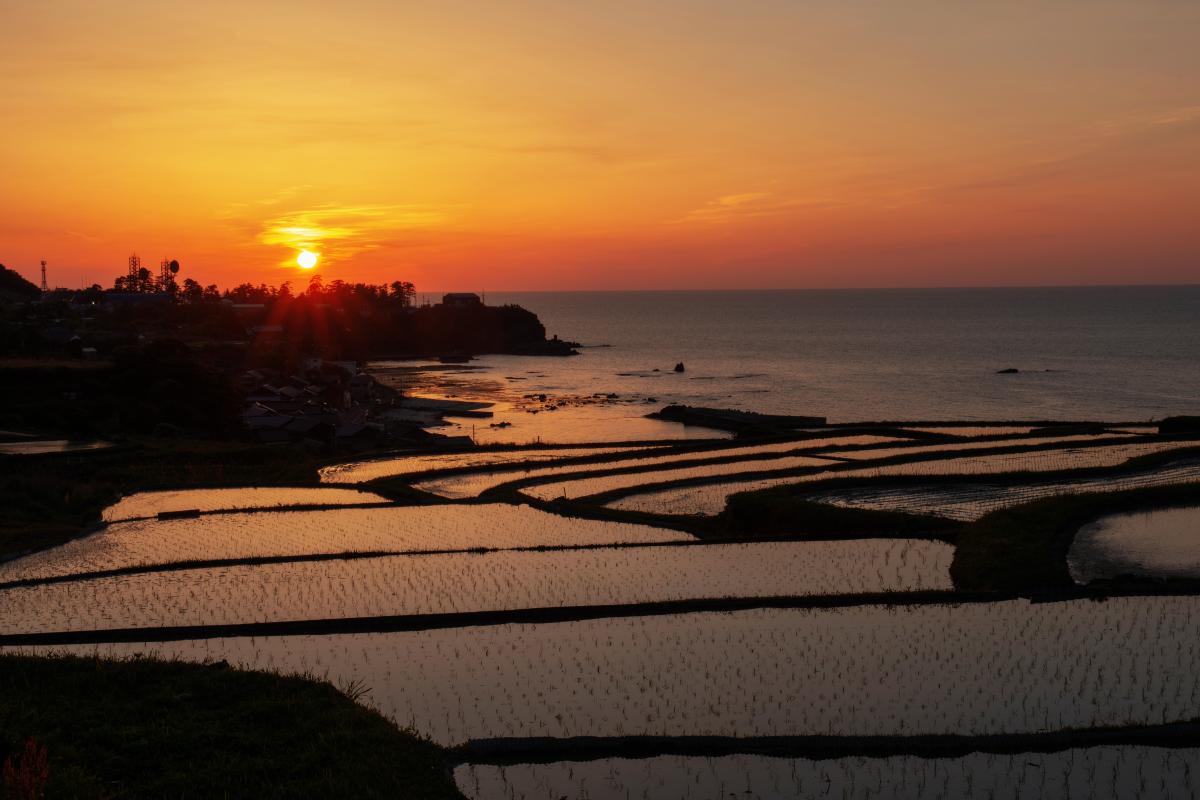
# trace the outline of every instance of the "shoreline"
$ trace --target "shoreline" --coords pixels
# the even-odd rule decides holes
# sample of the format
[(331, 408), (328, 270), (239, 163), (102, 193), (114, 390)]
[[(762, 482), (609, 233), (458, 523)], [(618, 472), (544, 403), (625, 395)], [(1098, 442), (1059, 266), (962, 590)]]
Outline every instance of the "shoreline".
[[(477, 447), (592, 444), (623, 441), (782, 435), (804, 429), (836, 431), (859, 428), (959, 428), (1010, 427), (1084, 429), (1157, 427), (1159, 420), (1106, 420), (1094, 418), (914, 418), (846, 419), (831, 421), (818, 413), (798, 416), (763, 413), (754, 410), (752, 400), (732, 407), (689, 406), (650, 394), (624, 395), (615, 391), (571, 392), (548, 374), (506, 374), (493, 365), (405, 364), (397, 368), (381, 361), (364, 361), (361, 369), (384, 387), (403, 394), (395, 412), (436, 437), (449, 436), (462, 445), (468, 440)], [(631, 434), (608, 439), (613, 425), (623, 425)], [(661, 431), (660, 435), (637, 436), (641, 431)], [(587, 434), (603, 432), (604, 440)]]

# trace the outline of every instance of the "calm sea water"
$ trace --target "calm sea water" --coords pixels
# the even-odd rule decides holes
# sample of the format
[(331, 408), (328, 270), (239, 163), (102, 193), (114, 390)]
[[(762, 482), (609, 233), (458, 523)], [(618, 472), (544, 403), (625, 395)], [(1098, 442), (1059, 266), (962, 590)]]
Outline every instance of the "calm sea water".
[[(892, 419), (1075, 419), (1148, 420), (1174, 414), (1200, 414), (1200, 286), (992, 289), (700, 292), (613, 292), (488, 294), (488, 303), (516, 302), (538, 313), (550, 333), (591, 345), (578, 359), (541, 360), (536, 365), (555, 391), (614, 392), (655, 396), (658, 400), (740, 407), (770, 412), (826, 415), (833, 421)], [(488, 358), (480, 362), (498, 375), (529, 367), (509, 358)], [(679, 360), (688, 368), (681, 376), (669, 371)], [(1009, 366), (1022, 371), (1014, 375), (995, 374)]]
[[(589, 391), (641, 392), (672, 401), (726, 405), (782, 413), (828, 415), (832, 421), (899, 419), (1070, 419), (1149, 420), (1172, 414), (1200, 414), (1200, 284), (1189, 287), (1105, 287), (1029, 289), (923, 289), (827, 291), (630, 291), (626, 293), (552, 293), (488, 295), (487, 302), (516, 302), (538, 313), (548, 332), (586, 344), (609, 344), (608, 348), (588, 348), (580, 358), (539, 364), (557, 385)], [(669, 371), (678, 360), (689, 369), (680, 376)], [(995, 374), (1007, 366), (1021, 369), (1017, 375)]]

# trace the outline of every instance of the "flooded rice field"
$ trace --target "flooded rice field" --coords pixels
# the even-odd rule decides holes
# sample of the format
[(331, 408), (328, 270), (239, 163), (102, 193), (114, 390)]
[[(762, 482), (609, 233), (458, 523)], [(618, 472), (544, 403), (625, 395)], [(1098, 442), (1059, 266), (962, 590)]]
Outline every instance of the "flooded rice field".
[(445, 744), (490, 737), (665, 735), (759, 736), (797, 734), (876, 735), (1017, 733), (1124, 724), (1153, 724), (1195, 717), (1200, 691), (1200, 599), (1162, 597), (1038, 604), (1016, 601), (970, 605), (868, 606), (815, 610), (759, 610), (482, 627), (399, 633), (294, 636), (41, 648), (36, 651), (92, 653), (108, 656), (152, 655), (200, 661), (225, 659), (234, 665), (324, 675), (340, 686), (355, 679), (372, 688), (366, 701)]
[(339, 506), (389, 502), (386, 498), (370, 492), (353, 489), (302, 487), (269, 487), (261, 488), (239, 487), (234, 488), (194, 489), (174, 491), (141, 492), (125, 497), (102, 511), (102, 519), (107, 522), (153, 517), (160, 513), (192, 510), (207, 511), (316, 505)]
[[(1200, 507), (1163, 509), (1106, 516), (1083, 526), (1077, 533), (1068, 556), (1068, 563), (1073, 579), (1080, 583), (1129, 574), (1154, 577), (1200, 577)], [(1200, 506), (1200, 490), (1196, 502)]]
[(867, 487), (812, 494), (810, 500), (845, 507), (935, 515), (962, 521), (973, 521), (992, 511), (1048, 497), (1070, 494), (1119, 491), (1200, 480), (1200, 460), (1163, 467), (1150, 471), (1102, 477), (1012, 485), (977, 483)]
[(924, 758), (909, 756), (815, 760), (742, 755), (711, 758), (675, 756), (500, 766), (467, 764), (456, 768), (455, 779), (461, 791), (473, 800), (559, 800), (564, 797), (585, 797), (591, 800), (688, 800), (695, 797), (767, 800), (790, 797), (872, 800), (885, 797), (991, 798), (995, 800), (1063, 799), (1090, 800), (1149, 797), (1189, 800), (1200, 793), (1200, 750), (1147, 747), (1099, 747), (1055, 753), (1000, 755), (978, 753), (958, 758)]
[[(809, 439), (751, 446), (722, 448), (665, 455), (644, 455), (642, 451), (601, 463), (548, 466), (519, 471), (487, 472), (433, 478), (413, 484), (416, 488), (451, 499), (461, 499), (478, 496), (484, 491), (513, 481), (604, 470), (636, 468), (643, 469), (687, 461), (788, 453), (794, 451), (833, 446), (865, 445), (895, 442), (897, 438), (871, 435)], [(644, 477), (634, 483), (646, 482), (648, 475), (659, 481), (659, 471), (646, 471), (639, 474)], [(763, 469), (780, 468), (776, 459), (765, 459), (757, 463), (765, 464)], [(710, 470), (717, 470), (715, 464)]]
[(842, 452), (830, 451), (829, 455), (858, 460), (871, 460), (905, 456), (922, 456), (933, 453), (955, 453), (964, 451), (1023, 446), (1034, 447), (1052, 444), (1069, 444), (1100, 439), (1097, 435), (1070, 435), (1044, 438), (1031, 438), (1025, 437), (983, 441), (971, 441), (872, 449), (864, 451), (854, 451)]
[(545, 500), (564, 498), (574, 498), (641, 485), (650, 480), (656, 482), (778, 470), (791, 470), (810, 467), (817, 468), (829, 466), (832, 462), (819, 456), (790, 456), (776, 459), (733, 462), (672, 469), (657, 470), (651, 473), (620, 474), (539, 484), (521, 489), (522, 494)]
[(690, 535), (648, 526), (559, 517), (525, 506), (493, 505), (444, 505), (384, 508), (347, 508), (313, 511), (292, 511), (225, 514), (186, 519), (136, 521), (112, 524), (100, 531), (52, 549), (0, 564), (0, 583), (175, 562), (352, 552), (381, 552), (582, 545), (690, 540)]
[(905, 430), (917, 432), (931, 433), (965, 437), (1000, 436), (1016, 436), (1030, 433), (1035, 429), (1029, 426), (921, 426), (917, 427), (911, 426), (904, 426)]
[(1137, 457), (1195, 446), (1193, 442), (1144, 442), (1108, 446), (1074, 447), (972, 456), (961, 456), (945, 459), (934, 459), (887, 465), (866, 470), (867, 474), (890, 475), (933, 475), (946, 474), (963, 475), (1029, 471), (1036, 472), (1115, 466)]
[[(652, 446), (604, 445), (400, 456), (328, 466), (320, 475), (326, 486), (148, 492), (131, 495), (103, 511), (107, 528), (86, 537), (0, 565), (0, 583), (36, 582), (0, 590), (0, 634), (310, 621), (582, 607), (582, 611), (521, 617), (539, 624), (472, 618), (469, 626), (386, 633), (340, 633), (239, 637), (232, 630), (157, 633), (225, 638), (31, 648), (36, 652), (161, 656), (320, 676), (336, 684), (371, 687), (362, 701), (444, 745), (497, 737), (542, 737), (1006, 734), (1173, 722), (1197, 717), (1200, 704), (1200, 597), (1137, 597), (1035, 604), (1022, 600), (938, 605), (903, 593), (951, 590), (952, 545), (913, 538), (704, 544), (686, 533), (642, 525), (563, 517), (507, 503), (365, 507), (387, 499), (351, 485), (376, 478), (461, 469), (463, 474), (426, 476), (416, 486), (451, 499), (473, 498), (495, 485), (534, 480), (519, 491), (542, 501), (632, 491), (609, 507), (674, 514), (717, 514), (731, 493), (790, 484), (808, 485), (815, 500), (840, 506), (905, 511), (971, 521), (995, 508), (1068, 492), (1109, 491), (1200, 480), (1200, 457), (1109, 476), (1067, 479), (1055, 471), (1118, 465), (1134, 457), (1189, 447), (1190, 442), (1131, 440), (1082, 447), (1096, 435), (1026, 437), (1028, 426), (932, 426), (916, 430), (1004, 439), (904, 446), (898, 437), (857, 434), (683, 451)], [(472, 798), (886, 797), (1194, 797), (1200, 781), (1200, 750), (1126, 746), (1043, 754), (811, 759), (744, 755), (707, 758), (675, 756), (500, 766), (464, 763), (455, 771), (459, 787)], [(1079, 583), (1122, 574), (1200, 577), (1200, 507), (1106, 517), (1080, 530), (1068, 559)], [(828, 608), (750, 608), (754, 598), (890, 593), (896, 597), (840, 597)], [(618, 609), (590, 607), (744, 597), (743, 610)], [(827, 479), (918, 476), (912, 485), (833, 489)], [(1055, 448), (993, 454), (973, 450), (1049, 443)], [(985, 477), (1008, 472), (1038, 473), (1017, 486)], [(158, 513), (224, 511), (190, 518), (157, 519)], [(586, 465), (560, 462), (589, 455), (612, 458)], [(943, 475), (982, 477), (952, 484), (937, 481)], [(653, 489), (669, 481), (697, 481), (697, 485)], [(880, 466), (873, 460), (910, 456), (914, 459)], [(283, 506), (329, 506), (314, 510), (272, 510)]]
[(325, 483), (361, 483), (379, 478), (420, 473), (433, 470), (498, 466), (576, 458), (629, 451), (648, 451), (653, 448), (634, 446), (613, 447), (544, 448), (487, 452), (474, 452), (431, 454), (419, 454), (344, 463), (325, 467), (319, 470), (320, 480)]
[(0, 442), (0, 455), (39, 455), (107, 449), (114, 445), (110, 442), (100, 440), (88, 441), (64, 440), (38, 440), (34, 441)]
[(752, 491), (831, 478), (853, 478), (916, 475), (928, 476), (949, 475), (983, 475), (1010, 472), (1049, 472), (1072, 469), (1116, 466), (1136, 457), (1195, 446), (1192, 442), (1146, 442), (1121, 445), (1041, 450), (974, 456), (959, 456), (860, 468), (835, 469), (804, 475), (759, 478), (636, 492), (606, 504), (609, 508), (653, 513), (685, 515), (715, 515), (721, 512), (729, 495), (740, 492)]
[(230, 566), (197, 570), (154, 572), (0, 590), (0, 633), (240, 623), (629, 603), (687, 599), (952, 589), (948, 571), (954, 548), (938, 541), (879, 540), (698, 545), (677, 547), (375, 557), (349, 560)]

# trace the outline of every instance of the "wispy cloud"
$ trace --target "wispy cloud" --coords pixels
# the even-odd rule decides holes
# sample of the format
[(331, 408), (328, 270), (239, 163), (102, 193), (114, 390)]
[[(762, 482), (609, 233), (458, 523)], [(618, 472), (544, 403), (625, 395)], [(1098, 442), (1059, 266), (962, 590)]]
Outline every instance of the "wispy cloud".
[(743, 192), (719, 196), (694, 209), (681, 218), (672, 221), (676, 224), (726, 224), (738, 221), (777, 215), (802, 207), (822, 207), (829, 204), (822, 202), (804, 201), (771, 192)]
[(1200, 106), (1185, 106), (1136, 114), (1116, 119), (1103, 120), (1082, 130), (1070, 144), (1056, 153), (997, 170), (973, 180), (951, 185), (931, 187), (930, 193), (949, 193), (1021, 188), (1116, 173), (1121, 170), (1143, 171), (1156, 161), (1162, 163), (1171, 158), (1173, 144), (1194, 144), (1200, 136)]
[(1200, 105), (1191, 105), (1134, 114), (1119, 118), (1104, 120), (1096, 124), (1093, 129), (1093, 137), (1098, 140), (1133, 136), (1189, 123), (1200, 120)]
[(409, 231), (425, 230), (445, 223), (449, 218), (443, 211), (425, 206), (413, 205), (326, 205), (292, 211), (263, 221), (257, 238), (262, 244), (287, 248), (291, 251), (305, 249), (320, 253), (327, 262), (341, 261), (360, 253), (377, 249)]

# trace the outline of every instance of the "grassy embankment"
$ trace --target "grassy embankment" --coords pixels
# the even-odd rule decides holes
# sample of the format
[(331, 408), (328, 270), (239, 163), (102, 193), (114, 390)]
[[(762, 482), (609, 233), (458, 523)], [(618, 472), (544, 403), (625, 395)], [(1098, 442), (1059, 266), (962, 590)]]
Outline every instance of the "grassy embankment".
[(448, 771), (443, 750), (360, 705), (330, 685), (314, 680), (212, 666), (141, 659), (113, 661), (92, 658), (0, 656), (0, 760), (11, 761), (9, 777), (0, 779), (0, 797), (370, 797), (461, 798)]
[[(717, 518), (713, 536), (729, 537), (796, 539), (858, 538), (888, 536), (938, 539), (956, 544), (951, 576), (957, 591), (1035, 594), (1060, 592), (1074, 588), (1065, 560), (1078, 528), (1104, 515), (1167, 507), (1200, 506), (1200, 482), (1119, 491), (1055, 496), (995, 511), (972, 523), (960, 523), (940, 517), (832, 506), (807, 499), (812, 486), (788, 486), (731, 496), (724, 512)], [(1009, 475), (988, 476), (988, 482), (1004, 481)], [(1113, 588), (1138, 581), (1125, 581), (1108, 584)], [(1181, 588), (1195, 581), (1174, 581)], [(1148, 581), (1158, 586), (1166, 581)], [(1096, 587), (1101, 594), (1106, 587)]]
[(1089, 522), (1106, 515), (1169, 507), (1200, 506), (1200, 484), (1192, 483), (1113, 492), (1057, 496), (993, 512), (960, 530), (951, 573), (956, 588), (972, 591), (1013, 591), (1034, 593), (1068, 588), (1074, 585), (1067, 567), (1067, 555), (1078, 529)]

